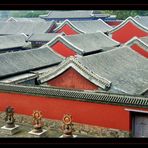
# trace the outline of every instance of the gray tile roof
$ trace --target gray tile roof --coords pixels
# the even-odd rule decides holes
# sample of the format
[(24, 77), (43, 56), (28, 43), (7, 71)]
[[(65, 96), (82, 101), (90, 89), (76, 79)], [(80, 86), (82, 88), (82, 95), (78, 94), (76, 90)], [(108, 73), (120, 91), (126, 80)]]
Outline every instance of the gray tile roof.
[(73, 57), (65, 58), (67, 59), (62, 62), (62, 63), (57, 66), (59, 67), (55, 67), (54, 65), (54, 69), (52, 69), (46, 72), (41, 74), (37, 80), (39, 84), (41, 84), (50, 80), (58, 76), (59, 75), (60, 75), (65, 71), (70, 68), (71, 68), (75, 69), (78, 73), (90, 81), (97, 86), (98, 86), (103, 89), (106, 90), (108, 90), (111, 86), (111, 82), (108, 80), (104, 78), (99, 76), (100, 75), (97, 75), (91, 71), (89, 70), (85, 67)]
[(138, 38), (144, 42), (144, 43), (148, 45), (148, 36), (146, 36)]
[(29, 43), (26, 42), (27, 36), (26, 36), (22, 34), (18, 35), (12, 35), (0, 36), (0, 50), (8, 49), (13, 48), (24, 47), (28, 45)]
[(49, 22), (0, 22), (0, 33), (1, 35), (6, 34), (18, 34), (23, 33), (27, 35), (31, 35), (33, 33), (46, 33), (49, 29), (50, 31), (51, 27), (56, 23), (53, 21)]
[(138, 17), (134, 17), (134, 21), (135, 20), (139, 23), (148, 28), (148, 16), (136, 16)]
[(96, 20), (82, 21), (70, 21), (66, 19), (65, 21), (58, 25), (58, 27), (53, 30), (56, 32), (62, 28), (63, 26), (67, 24), (71, 26), (76, 32), (83, 33), (94, 33), (99, 31), (106, 32), (111, 30), (114, 29), (102, 20), (100, 19)]
[(98, 20), (84, 21), (71, 21), (71, 23), (79, 29), (83, 31), (83, 32), (90, 33), (96, 32), (99, 31), (106, 32), (112, 30), (113, 28), (100, 19)]
[(10, 77), (0, 80), (1, 83), (8, 83), (11, 84), (9, 83), (13, 84), (17, 84), (28, 80), (37, 78), (38, 77), (37, 74), (31, 73), (24, 73), (26, 74), (22, 74)]
[(5, 21), (20, 21), (18, 22), (23, 21), (24, 22), (25, 21), (29, 21), (34, 22), (32, 21), (39, 22), (45, 22), (45, 20), (38, 17), (34, 18), (36, 17), (32, 18), (28, 18), (22, 17), (21, 18), (17, 17), (9, 17), (11, 18), (6, 18), (2, 20)]
[(0, 54), (0, 76), (1, 78), (4, 77), (11, 75), (17, 74), (33, 70), (46, 67), (49, 66), (60, 63), (63, 59), (62, 57), (54, 53), (51, 48), (46, 47), (42, 47), (42, 48), (33, 49), (29, 50), (14, 52), (12, 52)]
[[(95, 17), (92, 13), (94, 12), (91, 10), (63, 10), (65, 11), (61, 10), (63, 11), (58, 10), (56, 11), (48, 11), (50, 12), (46, 15), (40, 15), (41, 18), (84, 18)], [(107, 14), (97, 14), (97, 17), (106, 17), (109, 15)]]
[(110, 104), (117, 105), (122, 106), (120, 105), (127, 106), (142, 108), (148, 108), (148, 98), (140, 96), (123, 95), (119, 94), (103, 93), (88, 91), (81, 91), (68, 89), (64, 89), (58, 88), (49, 87), (37, 86), (39, 87), (31, 86), (25, 86), (8, 84), (4, 84), (0, 83), (0, 91), (3, 92), (13, 92), (21, 94), (25, 94), (41, 96), (47, 97), (47, 99), (53, 98), (53, 95), (55, 98), (56, 96), (57, 102), (59, 97), (64, 99), (67, 100), (73, 100), (78, 101), (95, 103), (104, 104)]
[(68, 68), (71, 67), (73, 68), (79, 73), (87, 79), (98, 86), (100, 90), (100, 88), (107, 90), (108, 92), (121, 93), (126, 94), (137, 95), (141, 94), (146, 90), (148, 89), (148, 60), (144, 57), (138, 54), (130, 48), (126, 46), (118, 48), (117, 48), (104, 52), (87, 56), (74, 58), (74, 59), (67, 62), (63, 62), (55, 69), (51, 72), (48, 72), (43, 74), (39, 76), (38, 81), (41, 83), (48, 81), (56, 77)]
[(130, 40), (125, 43), (125, 45), (130, 46), (135, 45), (133, 44), (137, 44), (146, 51), (148, 52), (148, 40), (147, 42), (148, 38), (146, 35), (146, 37), (142, 37), (140, 38), (134, 37)]
[(106, 50), (110, 49), (119, 45), (119, 42), (116, 41), (112, 39), (103, 33), (99, 32), (97, 33), (84, 34), (80, 34), (69, 36), (71, 35), (62, 37), (65, 39), (73, 45), (79, 49), (81, 49), (78, 52), (87, 53), (99, 50)]
[(61, 33), (46, 33), (42, 34), (34, 34), (30, 35), (27, 39), (27, 41), (44, 41), (48, 42), (58, 35), (61, 35)]
[(112, 82), (112, 86), (110, 91), (117, 92), (122, 92), (128, 94), (139, 94), (148, 88), (148, 60), (142, 56), (138, 54), (130, 48), (125, 46), (125, 47), (116, 48), (112, 50), (93, 55), (92, 55), (85, 57), (78, 58), (78, 61), (81, 63), (90, 70), (99, 75), (107, 79)]
[(148, 27), (147, 23), (137, 18), (128, 17), (128, 18), (123, 21), (118, 25), (113, 28), (113, 29), (108, 32), (108, 34), (111, 34), (116, 31), (121, 29), (123, 27), (129, 22), (133, 23), (133, 24), (141, 30), (145, 31), (143, 32), (148, 32)]

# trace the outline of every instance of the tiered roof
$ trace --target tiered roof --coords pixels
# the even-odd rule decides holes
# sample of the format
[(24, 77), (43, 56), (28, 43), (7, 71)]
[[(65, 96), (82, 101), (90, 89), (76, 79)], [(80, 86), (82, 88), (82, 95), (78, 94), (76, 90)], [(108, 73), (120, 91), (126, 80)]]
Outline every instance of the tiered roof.
[(61, 23), (58, 27), (53, 30), (56, 32), (58, 32), (63, 26), (68, 25), (73, 28), (76, 32), (81, 33), (94, 33), (99, 31), (106, 32), (111, 30), (114, 29), (102, 20), (100, 19), (96, 20), (84, 21), (70, 21), (66, 19), (65, 21)]
[(44, 48), (40, 48), (28, 50), (22, 51), (12, 52), (0, 54), (0, 76), (1, 78), (14, 75), (23, 73), (38, 69), (44, 68), (46, 67), (55, 65), (60, 63), (63, 59), (61, 56), (55, 53), (48, 47), (42, 47)]
[[(148, 63), (147, 59), (142, 56), (138, 54), (127, 46), (123, 46), (125, 47), (116, 48), (112, 50), (104, 52), (97, 54), (90, 55), (85, 57), (80, 57), (73, 59), (76, 60), (78, 64), (79, 62), (79, 68), (73, 66), (72, 68), (73, 68), (86, 78), (93, 83), (98, 79), (99, 80), (101, 78), (104, 85), (100, 85), (100, 83), (94, 83), (97, 84), (99, 88), (101, 86), (102, 90), (108, 88), (108, 92), (121, 93), (132, 94), (132, 95), (136, 94), (140, 94), (145, 90), (148, 88), (148, 70), (147, 72), (148, 67)], [(56, 70), (53, 71), (40, 76), (38, 80), (42, 83), (50, 80), (56, 77), (63, 72), (64, 69), (70, 67), (72, 64), (72, 62), (67, 62), (67, 66), (61, 63)], [(88, 77), (88, 75), (92, 75), (91, 74), (96, 76), (92, 76)], [(108, 86), (109, 87), (104, 87), (104, 86)], [(86, 69), (88, 70), (83, 70)]]
[(71, 48), (79, 54), (82, 55), (88, 54), (93, 52), (97, 52), (103, 50), (108, 50), (120, 45), (120, 43), (114, 40), (103, 33), (101, 32), (96, 32), (98, 33), (82, 34), (73, 35), (65, 36), (58, 36), (56, 37), (48, 43), (46, 44), (50, 46), (51, 46), (57, 42), (58, 41), (60, 41), (66, 45), (70, 48)]

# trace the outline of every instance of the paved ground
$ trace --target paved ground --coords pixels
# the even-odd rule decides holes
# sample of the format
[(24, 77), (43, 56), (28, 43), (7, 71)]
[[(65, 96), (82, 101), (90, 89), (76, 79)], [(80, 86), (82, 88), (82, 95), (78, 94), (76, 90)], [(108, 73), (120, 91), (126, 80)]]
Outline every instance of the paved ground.
[[(19, 132), (13, 135), (8, 135), (2, 131), (2, 129), (0, 128), (0, 138), (5, 137), (17, 137), (22, 138), (22, 137), (26, 138), (26, 137), (30, 138), (28, 137), (33, 137), (32, 135), (27, 132), (30, 132), (32, 130), (32, 126), (19, 124), (16, 125), (19, 125), (19, 130), (20, 128)], [(56, 132), (56, 130), (48, 129), (46, 127), (47, 133), (45, 137), (54, 138), (58, 138), (62, 135), (62, 131), (57, 130)], [(79, 135), (74, 133), (74, 135), (77, 135), (77, 137), (92, 137), (92, 136), (79, 134)], [(0, 127), (4, 127), (3, 126), (5, 125), (4, 121), (1, 121), (0, 119)], [(43, 129), (45, 129), (44, 127)]]

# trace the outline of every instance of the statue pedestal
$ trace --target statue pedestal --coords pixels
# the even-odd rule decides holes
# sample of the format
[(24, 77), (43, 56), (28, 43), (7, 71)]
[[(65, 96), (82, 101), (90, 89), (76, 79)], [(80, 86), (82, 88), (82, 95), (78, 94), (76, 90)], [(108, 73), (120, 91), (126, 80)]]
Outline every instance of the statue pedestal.
[(70, 136), (72, 135), (66, 135), (64, 134), (59, 137), (60, 138), (76, 138), (77, 136), (78, 135), (74, 135)]
[(16, 126), (12, 128), (8, 128), (5, 126), (1, 127), (1, 132), (4, 134), (9, 135), (13, 135), (18, 132), (20, 131), (19, 126), (20, 125), (14, 125)]
[(32, 135), (34, 137), (46, 137), (47, 135), (47, 130), (43, 129), (42, 132), (36, 133), (38, 132), (34, 132), (34, 130), (33, 130), (29, 132), (28, 133)]

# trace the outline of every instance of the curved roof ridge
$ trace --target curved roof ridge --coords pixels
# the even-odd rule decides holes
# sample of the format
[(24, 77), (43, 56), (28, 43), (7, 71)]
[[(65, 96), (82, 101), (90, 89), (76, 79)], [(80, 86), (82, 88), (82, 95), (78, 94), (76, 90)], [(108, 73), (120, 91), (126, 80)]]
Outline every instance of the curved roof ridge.
[(105, 78), (102, 77), (96, 74), (89, 70), (79, 62), (76, 58), (71, 56), (71, 57), (66, 58), (66, 60), (61, 63), (55, 70), (51, 72), (47, 72), (38, 77), (38, 82), (42, 83), (49, 80), (54, 79), (52, 78), (56, 77), (71, 67), (75, 69), (78, 73), (90, 81), (94, 84), (104, 89), (106, 89), (110, 88), (111, 84), (111, 82)]
[(70, 25), (73, 29), (81, 33), (87, 33), (83, 31), (76, 27), (72, 22), (67, 19), (65, 20), (57, 27), (52, 31), (58, 31), (59, 30), (66, 24)]
[(7, 19), (6, 22), (10, 22), (8, 21), (13, 20), (16, 22), (19, 22), (13, 17), (11, 17)]
[(101, 31), (97, 31), (96, 33), (100, 33), (107, 38), (113, 41), (114, 42), (118, 43), (116, 44), (121, 44), (121, 43), (117, 41), (105, 34)]
[[(137, 21), (133, 18), (131, 16), (127, 18), (114, 28), (111, 30), (107, 32), (112, 33), (115, 31), (119, 30), (121, 28), (130, 21), (131, 22), (135, 24), (139, 29), (142, 29), (147, 32), (148, 32), (148, 28), (144, 26)], [(139, 27), (140, 27), (141, 28), (139, 28)]]
[(134, 36), (134, 37), (125, 43), (125, 45), (129, 45), (135, 42), (139, 44), (140, 44), (148, 49), (148, 44), (147, 44), (136, 36)]
[(102, 22), (104, 24), (112, 29), (113, 29), (113, 27), (106, 23), (106, 22), (99, 18), (98, 21)]
[(49, 49), (50, 51), (63, 59), (65, 59), (65, 57), (60, 54), (56, 52), (46, 44), (44, 44), (44, 45), (38, 48), (39, 49), (40, 48), (44, 48), (44, 47)]
[[(64, 36), (60, 35), (57, 35), (57, 36), (47, 43), (48, 46), (52, 45), (51, 46), (55, 43), (57, 42), (55, 41), (59, 41), (57, 40), (62, 41), (65, 43), (66, 43), (67, 47), (69, 44), (71, 48), (72, 46), (72, 48), (77, 50), (79, 52), (80, 50), (83, 54), (84, 51), (81, 49), (77, 47), (66, 39), (65, 40)], [(46, 45), (46, 44), (45, 44), (45, 45)]]

